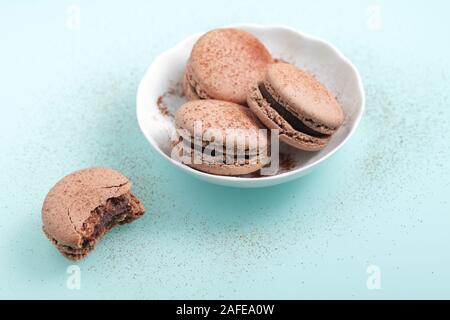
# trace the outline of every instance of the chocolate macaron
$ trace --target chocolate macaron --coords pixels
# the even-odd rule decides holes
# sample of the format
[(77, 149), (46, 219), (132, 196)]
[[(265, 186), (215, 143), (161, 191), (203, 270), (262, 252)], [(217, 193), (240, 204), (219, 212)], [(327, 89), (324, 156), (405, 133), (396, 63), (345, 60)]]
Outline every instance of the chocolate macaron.
[(229, 28), (212, 30), (204, 35), (197, 41), (192, 50), (185, 71), (183, 83), (185, 94), (189, 100), (202, 99), (215, 99), (233, 102), (240, 104), (246, 104), (246, 95), (248, 90), (251, 85), (263, 79), (268, 65), (272, 62), (271, 56), (263, 44), (255, 37), (249, 33), (238, 29)]
[(81, 170), (73, 173), (63, 178), (50, 190), (45, 199), (42, 210), (43, 228), (44, 232), (62, 254), (69, 259), (78, 260), (84, 257), (93, 250), (98, 240), (115, 225), (131, 222), (144, 214), (144, 206), (130, 191), (132, 183), (120, 173), (111, 169), (98, 167)]
[(309, 151), (318, 151), (325, 147), (330, 140), (332, 135), (342, 124), (344, 120), (344, 114), (340, 105), (336, 99), (325, 86), (318, 81), (314, 76), (293, 65), (285, 63), (276, 63), (269, 66), (264, 80), (259, 82), (250, 89), (247, 100), (250, 108), (255, 114), (268, 128), (280, 130), (280, 140), (299, 149)]
[(175, 125), (178, 131), (173, 143), (174, 148), (171, 156), (200, 171), (220, 175), (243, 175), (257, 171), (268, 163), (267, 148), (267, 132), (261, 123), (248, 108), (234, 103), (216, 100), (196, 100), (185, 103), (177, 112), (175, 116)]

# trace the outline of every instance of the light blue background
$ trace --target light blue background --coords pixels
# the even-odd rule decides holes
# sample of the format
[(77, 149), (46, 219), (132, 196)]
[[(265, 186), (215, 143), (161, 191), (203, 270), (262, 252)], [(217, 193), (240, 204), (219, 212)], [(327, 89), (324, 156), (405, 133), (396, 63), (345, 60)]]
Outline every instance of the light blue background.
[[(0, 4), (0, 126), (2, 154), (0, 158), (0, 298), (424, 298), (450, 298), (450, 173), (450, 23), (448, 17), (450, 6), (447, 1), (195, 1), (5, 1)], [(347, 145), (328, 162), (308, 176), (284, 185), (264, 189), (240, 190), (206, 184), (174, 169), (153, 151), (139, 130), (135, 114), (135, 97), (138, 84), (146, 69), (158, 54), (193, 33), (237, 22), (274, 23), (284, 24), (330, 41), (355, 63), (360, 71), (366, 88), (367, 108), (359, 129)], [(47, 191), (61, 177), (80, 168), (100, 165), (118, 169), (134, 180), (134, 190), (147, 206), (147, 215), (136, 223), (115, 229), (102, 240), (93, 254), (78, 264), (81, 269), (81, 290), (66, 289), (66, 269), (71, 263), (60, 255), (42, 233), (40, 210)], [(381, 268), (381, 290), (368, 290), (366, 269), (371, 264)], [(81, 9), (80, 31), (66, 28), (67, 10), (72, 3)], [(378, 30), (370, 28), (369, 5), (380, 5), (381, 23)]]

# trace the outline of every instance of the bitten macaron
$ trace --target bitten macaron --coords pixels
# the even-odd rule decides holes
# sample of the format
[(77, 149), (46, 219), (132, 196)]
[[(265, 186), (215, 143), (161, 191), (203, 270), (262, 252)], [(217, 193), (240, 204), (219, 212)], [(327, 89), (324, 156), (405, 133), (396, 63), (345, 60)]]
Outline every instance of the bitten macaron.
[(249, 107), (260, 120), (270, 129), (278, 129), (280, 140), (298, 149), (309, 151), (317, 151), (323, 149), (328, 143), (333, 135), (344, 122), (344, 114), (342, 108), (332, 93), (311, 74), (293, 65), (281, 62), (272, 64), (268, 68), (264, 80), (255, 84), (250, 90), (247, 99)]
[(267, 131), (261, 123), (248, 108), (234, 103), (216, 100), (195, 100), (186, 103), (178, 110), (175, 116), (175, 124), (177, 131), (173, 143), (174, 147), (172, 156), (187, 165), (200, 171), (220, 175), (243, 175), (257, 171), (268, 163)]
[(127, 177), (116, 171), (108, 168), (95, 167), (77, 171), (63, 178), (50, 190), (45, 199), (42, 210), (43, 230), (46, 235), (66, 258), (73, 260), (78, 260), (84, 257), (93, 250), (98, 240), (113, 227), (117, 225), (131, 222), (143, 215), (145, 210), (143, 204), (130, 192), (132, 184)]
[(254, 36), (242, 30), (230, 28), (212, 30), (205, 34), (195, 43), (187, 63), (183, 81), (183, 85), (186, 97), (190, 100), (201, 99), (214, 99), (232, 102), (245, 105), (247, 92), (251, 85), (263, 79), (268, 65), (273, 62), (270, 54), (263, 44)]

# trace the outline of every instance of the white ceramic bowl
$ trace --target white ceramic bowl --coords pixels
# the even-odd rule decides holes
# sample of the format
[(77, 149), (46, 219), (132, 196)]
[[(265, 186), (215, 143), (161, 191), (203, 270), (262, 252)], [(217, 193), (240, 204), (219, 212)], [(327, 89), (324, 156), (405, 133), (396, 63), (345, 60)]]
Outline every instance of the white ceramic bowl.
[(345, 144), (357, 128), (364, 110), (365, 100), (363, 85), (359, 74), (355, 66), (332, 45), (322, 40), (284, 26), (266, 26), (250, 24), (241, 24), (230, 26), (244, 30), (254, 35), (262, 41), (274, 57), (294, 64), (314, 74), (337, 98), (344, 110), (345, 116), (345, 121), (343, 125), (333, 136), (327, 147), (318, 152), (304, 152), (284, 145), (280, 146), (280, 163), (284, 161), (290, 164), (282, 166), (276, 175), (259, 177), (254, 176), (232, 177), (212, 175), (195, 170), (170, 158), (170, 138), (175, 129), (173, 123), (173, 114), (185, 101), (182, 92), (181, 81), (186, 62), (193, 46), (202, 33), (192, 35), (175, 46), (159, 55), (150, 66), (140, 84), (137, 95), (137, 115), (140, 128), (152, 147), (165, 159), (177, 168), (203, 180), (213, 183), (236, 187), (261, 187), (283, 183), (304, 175), (327, 159)]

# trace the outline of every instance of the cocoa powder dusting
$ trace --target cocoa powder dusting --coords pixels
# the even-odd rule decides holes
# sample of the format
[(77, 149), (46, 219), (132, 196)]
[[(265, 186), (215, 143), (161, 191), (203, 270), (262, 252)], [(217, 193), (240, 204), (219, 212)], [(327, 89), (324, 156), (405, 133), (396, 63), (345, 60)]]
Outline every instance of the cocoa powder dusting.
[[(279, 157), (279, 169), (277, 174), (293, 170), (297, 167), (297, 162), (290, 154), (286, 153), (280, 152)], [(260, 170), (257, 171), (249, 174), (246, 176), (252, 178), (257, 178), (266, 177), (265, 175), (261, 175)]]
[(167, 107), (168, 106), (165, 106), (163, 99), (164, 99), (164, 95), (160, 96), (159, 96), (157, 100), (157, 105), (159, 110), (161, 114), (165, 116), (169, 116), (173, 117), (173, 116), (169, 111)]
[(171, 113), (169, 106), (168, 108), (167, 100), (169, 100), (175, 97), (176, 98), (180, 99), (185, 97), (184, 91), (181, 82), (179, 82), (174, 85), (170, 86), (164, 94), (158, 97), (156, 103), (159, 110), (162, 115), (172, 117), (173, 119), (174, 115), (172, 111)]
[(295, 160), (290, 154), (285, 153), (281, 153), (280, 152), (279, 157), (280, 170), (285, 171), (289, 171), (295, 168), (297, 164)]

